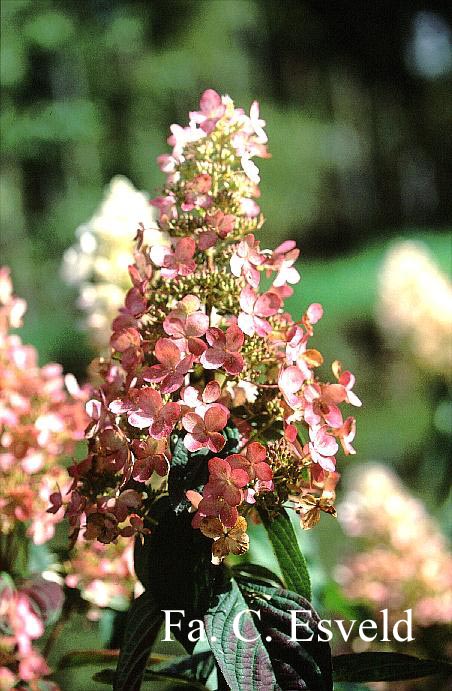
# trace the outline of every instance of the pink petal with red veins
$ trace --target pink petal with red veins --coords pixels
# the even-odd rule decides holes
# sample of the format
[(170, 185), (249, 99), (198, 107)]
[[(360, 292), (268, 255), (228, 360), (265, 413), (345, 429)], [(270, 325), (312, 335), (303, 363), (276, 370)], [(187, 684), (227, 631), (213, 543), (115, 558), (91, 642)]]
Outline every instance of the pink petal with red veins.
[(281, 391), (285, 394), (292, 394), (300, 390), (305, 380), (304, 376), (298, 367), (294, 366), (291, 366), (283, 370), (279, 378), (279, 384)]
[(324, 418), (328, 425), (334, 428), (338, 428), (342, 426), (343, 422), (342, 414), (337, 406), (329, 406), (328, 412), (324, 414)]
[(238, 513), (237, 509), (233, 506), (229, 506), (228, 504), (224, 504), (221, 508), (219, 513), (219, 517), (226, 528), (232, 528), (236, 524), (238, 517)]
[(257, 296), (256, 292), (249, 286), (242, 289), (240, 296), (240, 306), (242, 310), (248, 314), (252, 314), (256, 300)]
[(175, 257), (178, 262), (186, 263), (191, 260), (195, 252), (196, 248), (196, 244), (193, 238), (187, 237), (178, 240), (175, 250)]
[(205, 369), (217, 369), (222, 366), (226, 356), (224, 350), (216, 348), (209, 348), (201, 355), (200, 360), (201, 363)]
[(188, 412), (183, 416), (182, 421), (183, 428), (188, 432), (191, 433), (197, 429), (195, 428), (204, 429), (204, 422), (200, 416), (192, 412)]
[(196, 264), (194, 260), (190, 260), (185, 263), (179, 265), (179, 269), (178, 271), (179, 275), (183, 276), (187, 276), (194, 272), (196, 268)]
[(252, 463), (258, 463), (263, 462), (266, 458), (266, 449), (263, 445), (258, 442), (253, 442), (248, 446), (246, 454)]
[(206, 332), (209, 326), (209, 317), (205, 314), (201, 312), (195, 312), (187, 317), (185, 329), (185, 333), (187, 337), (198, 337), (203, 336)]
[(189, 337), (187, 341), (188, 351), (197, 358), (201, 356), (207, 349), (207, 344), (203, 341), (198, 338)]
[(226, 330), (225, 339), (226, 349), (232, 351), (238, 351), (242, 348), (244, 341), (244, 335), (240, 328), (236, 325), (232, 325)]
[(231, 474), (231, 478), (236, 487), (242, 488), (248, 484), (249, 480), (248, 474), (245, 469), (239, 468), (235, 468), (237, 469), (232, 469)]
[(167, 368), (162, 364), (157, 364), (159, 365), (154, 365), (143, 370), (142, 375), (144, 381), (149, 382), (158, 382), (162, 380), (167, 374)]
[(203, 251), (213, 246), (217, 243), (218, 237), (215, 231), (206, 231), (199, 234), (198, 245), (199, 249)]
[(209, 432), (209, 436), (207, 445), (210, 450), (215, 453), (221, 451), (225, 444), (225, 439), (223, 435), (218, 432)]
[(175, 336), (180, 338), (185, 336), (185, 324), (180, 318), (168, 316), (163, 322), (163, 326), (166, 333), (171, 336)]
[(267, 292), (266, 294), (260, 295), (256, 301), (254, 308), (254, 311), (257, 316), (264, 317), (272, 316), (277, 312), (281, 305), (281, 299), (275, 293)]
[(322, 318), (323, 314), (323, 306), (319, 303), (312, 303), (308, 308), (306, 313), (309, 321), (312, 325), (316, 323)]
[(239, 374), (243, 369), (244, 365), (244, 361), (242, 356), (238, 353), (227, 353), (223, 363), (223, 367), (227, 373), (232, 375)]
[(184, 440), (184, 444), (185, 446), (188, 450), (193, 452), (198, 450), (202, 448), (203, 444), (198, 441), (198, 440), (194, 438), (192, 434), (189, 433), (185, 435)]
[[(226, 503), (232, 506), (236, 506), (242, 502), (243, 494), (239, 488), (235, 486), (227, 485), (224, 489), (222, 495)], [(247, 479), (248, 482), (248, 476)]]
[(273, 476), (272, 470), (268, 464), (264, 462), (259, 462), (261, 463), (256, 464), (255, 470), (257, 478), (263, 481), (268, 481), (272, 480)]
[(169, 338), (159, 338), (155, 345), (155, 355), (159, 362), (163, 363), (167, 370), (176, 366), (179, 362), (181, 358), (181, 354), (179, 349), (175, 343)]
[(221, 392), (221, 388), (217, 381), (212, 381), (207, 384), (204, 390), (202, 395), (202, 399), (204, 403), (209, 404), (215, 402), (220, 396)]
[(206, 429), (210, 432), (216, 432), (222, 430), (226, 426), (228, 418), (227, 414), (225, 412), (223, 407), (216, 404), (213, 404), (207, 411), (204, 418), (204, 422)]
[(193, 364), (193, 359), (194, 361), (193, 355), (187, 355), (178, 363), (175, 369), (176, 373), (182, 375), (184, 375), (189, 371)]
[(266, 320), (256, 316), (254, 318), (254, 325), (256, 333), (260, 336), (264, 337), (273, 330), (270, 325)]
[(128, 348), (133, 347), (137, 347), (140, 345), (141, 339), (139, 332), (133, 328), (127, 328), (119, 332), (113, 333), (113, 334), (110, 340), (110, 344), (116, 351), (121, 352), (125, 352)]
[(154, 417), (158, 414), (162, 407), (162, 398), (159, 392), (151, 388), (143, 388), (138, 391), (137, 396), (137, 401), (142, 410)]
[(231, 468), (230, 464), (226, 460), (216, 457), (212, 457), (208, 462), (208, 467), (210, 475), (219, 475), (223, 476), (228, 477), (230, 476)]
[(238, 325), (245, 334), (250, 336), (254, 335), (255, 331), (255, 326), (254, 319), (252, 315), (241, 312), (238, 318)]
[(210, 327), (206, 333), (206, 339), (211, 347), (220, 347), (223, 349), (226, 343), (226, 337), (223, 331), (216, 327)]

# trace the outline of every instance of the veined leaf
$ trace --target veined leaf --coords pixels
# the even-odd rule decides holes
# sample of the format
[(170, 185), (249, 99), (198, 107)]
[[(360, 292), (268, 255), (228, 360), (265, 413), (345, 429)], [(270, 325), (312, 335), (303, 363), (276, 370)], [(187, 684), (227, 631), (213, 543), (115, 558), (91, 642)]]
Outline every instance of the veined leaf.
[(208, 650), (188, 656), (177, 657), (170, 661), (158, 664), (146, 670), (145, 675), (147, 679), (147, 675), (150, 671), (155, 675), (163, 675), (178, 678), (185, 678), (205, 684), (215, 667), (214, 655)]
[(188, 652), (192, 652), (196, 643), (188, 639), (190, 621), (196, 619), (202, 620), (216, 587), (224, 580), (224, 568), (211, 565), (211, 543), (199, 530), (194, 530), (191, 524), (191, 515), (185, 512), (177, 516), (170, 508), (150, 535), (146, 537), (145, 543), (149, 573), (149, 588), (153, 595), (155, 601), (159, 603), (159, 610), (183, 610), (185, 614), (180, 616), (181, 622), (181, 630), (173, 629), (175, 635)]
[[(210, 608), (204, 618), (207, 636), (218, 665), (231, 691), (281, 691), (276, 681), (269, 655), (261, 639), (252, 616), (247, 610), (247, 605), (236, 582), (231, 579), (227, 589), (217, 595), (217, 601)], [(239, 638), (233, 628), (235, 621), (242, 636), (254, 642), (245, 642)]]
[(145, 591), (142, 595), (133, 602), (129, 610), (127, 622), (124, 634), (124, 638), (116, 670), (113, 687), (114, 691), (135, 691), (139, 690), (150, 652), (162, 622), (163, 616), (161, 610), (149, 592)]
[(249, 563), (244, 562), (234, 565), (231, 570), (236, 579), (243, 578), (252, 581), (256, 581), (264, 584), (285, 587), (278, 575), (273, 572), (269, 569), (259, 564)]
[(333, 691), (331, 653), (329, 643), (317, 640), (319, 617), (309, 602), (304, 598), (297, 594), (278, 587), (273, 587), (242, 579), (237, 581), (249, 607), (260, 612), (260, 618), (256, 623), (273, 664), (276, 679), (281, 689), (320, 691)]
[(305, 559), (298, 546), (297, 538), (289, 517), (283, 508), (276, 517), (271, 518), (264, 512), (261, 513), (261, 518), (266, 529), (288, 590), (295, 592), (310, 601), (311, 599), (311, 588), (310, 579)]
[(437, 674), (452, 674), (452, 665), (445, 662), (421, 659), (404, 654), (379, 652), (366, 652), (362, 653), (338, 655), (333, 658), (333, 673), (335, 681), (362, 682), (393, 681), (414, 679)]

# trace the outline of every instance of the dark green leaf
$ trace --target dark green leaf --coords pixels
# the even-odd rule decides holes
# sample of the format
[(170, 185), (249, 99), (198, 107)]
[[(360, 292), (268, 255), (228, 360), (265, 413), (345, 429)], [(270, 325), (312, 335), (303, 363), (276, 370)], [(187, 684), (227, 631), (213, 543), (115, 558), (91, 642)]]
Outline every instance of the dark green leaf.
[(207, 610), (216, 587), (224, 578), (224, 568), (213, 566), (211, 562), (211, 542), (199, 530), (194, 530), (191, 524), (191, 515), (185, 512), (177, 516), (170, 508), (161, 519), (158, 525), (145, 540), (145, 551), (149, 576), (149, 587), (160, 609), (184, 610), (185, 614), (182, 618), (182, 631), (172, 629), (175, 635), (188, 652), (192, 652), (195, 642), (188, 639), (190, 631), (188, 624), (193, 619), (201, 619)]
[(113, 687), (115, 691), (138, 691), (149, 656), (151, 649), (161, 625), (163, 616), (161, 610), (149, 592), (145, 591), (142, 595), (133, 602), (129, 610), (127, 622), (124, 634), (124, 638), (117, 666)]
[(409, 655), (387, 652), (367, 652), (362, 653), (338, 655), (333, 658), (333, 672), (335, 681), (364, 682), (408, 680), (438, 674), (452, 674), (452, 665), (445, 662), (420, 659)]
[(283, 508), (278, 515), (270, 518), (266, 512), (262, 511), (261, 516), (264, 525), (266, 529), (275, 554), (277, 559), (286, 585), (288, 589), (311, 601), (311, 590), (310, 579), (305, 559), (298, 546), (297, 538), (289, 517)]
[(155, 674), (162, 674), (167, 676), (187, 678), (205, 684), (213, 671), (215, 666), (214, 656), (210, 650), (205, 651), (189, 656), (178, 657), (170, 661), (155, 665), (149, 670)]
[(278, 575), (273, 572), (269, 569), (263, 566), (257, 564), (244, 562), (233, 566), (231, 570), (236, 579), (244, 578), (252, 581), (263, 582), (264, 584), (285, 587)]
[(60, 660), (58, 664), (58, 668), (59, 670), (82, 666), (100, 664), (115, 661), (118, 657), (118, 651), (116, 650), (102, 649), (104, 650), (74, 650), (64, 655)]
[[(273, 664), (276, 679), (281, 689), (320, 691), (332, 691), (332, 675), (331, 652), (329, 644), (318, 640), (318, 623), (320, 619), (310, 603), (304, 598), (297, 594), (278, 587), (272, 587), (251, 581), (240, 579), (238, 583), (249, 607), (260, 612), (260, 618), (256, 623)], [(292, 616), (295, 616), (296, 627), (292, 630)], [(307, 640), (297, 642), (296, 638)]]
[[(258, 632), (252, 616), (247, 610), (247, 605), (235, 581), (231, 580), (225, 590), (217, 595), (215, 604), (211, 606), (204, 618), (207, 636), (213, 653), (227, 683), (232, 691), (275, 691), (279, 690), (273, 671), (270, 658)], [(243, 641), (234, 633), (233, 624), (235, 617), (244, 611), (239, 627), (243, 637), (250, 639), (257, 639), (252, 643)]]

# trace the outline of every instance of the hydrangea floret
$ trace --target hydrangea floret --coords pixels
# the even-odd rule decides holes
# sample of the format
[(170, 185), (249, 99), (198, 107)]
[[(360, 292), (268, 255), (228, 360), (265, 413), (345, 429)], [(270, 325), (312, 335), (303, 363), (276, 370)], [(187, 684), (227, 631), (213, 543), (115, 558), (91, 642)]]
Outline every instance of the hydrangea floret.
[(160, 194), (150, 202), (158, 210), (158, 228), (169, 239), (166, 245), (146, 237), (144, 225), (138, 229), (133, 263), (129, 267), (131, 285), (112, 327), (110, 358), (98, 359), (92, 366), (100, 384), (96, 394), (88, 404), (88, 456), (69, 470), (73, 480), (69, 497), (59, 496), (58, 503), (65, 502), (74, 540), (81, 529), (87, 539), (106, 543), (152, 530), (153, 508), (160, 497), (171, 494), (171, 475), (176, 455), (185, 452), (200, 464), (196, 482), (184, 486), (183, 510), (193, 512), (192, 527), (213, 540), (213, 560), (219, 562), (229, 553), (242, 554), (248, 549), (247, 520), (264, 510), (269, 516), (284, 504), (299, 513), (304, 528), (314, 526), (322, 510), (334, 515), (334, 487), (337, 481), (336, 458), (340, 444), (345, 454), (354, 454), (355, 420), (343, 412), (343, 406), (359, 406), (352, 374), (333, 362), (331, 381), (322, 382), (317, 375), (324, 358), (310, 343), (323, 311), (320, 304), (312, 304), (293, 319), (283, 306), (300, 277), (295, 265), (299, 252), (291, 240), (272, 250), (262, 248), (257, 234), (265, 221), (259, 206), (259, 171), (254, 158), (268, 158), (266, 127), (255, 101), (249, 114), (210, 88), (201, 97), (199, 110), (191, 112), (188, 126), (173, 125), (168, 141), (173, 150), (157, 159), (167, 180)]

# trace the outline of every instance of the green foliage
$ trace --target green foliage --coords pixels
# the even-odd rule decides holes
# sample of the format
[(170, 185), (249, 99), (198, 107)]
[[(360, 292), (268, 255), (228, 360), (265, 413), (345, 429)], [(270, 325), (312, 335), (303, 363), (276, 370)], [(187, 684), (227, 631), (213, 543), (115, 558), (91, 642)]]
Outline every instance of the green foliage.
[(338, 681), (360, 682), (395, 681), (414, 679), (432, 675), (441, 675), (445, 676), (452, 673), (452, 665), (436, 660), (422, 660), (409, 655), (396, 653), (368, 652), (364, 653), (338, 655), (333, 658), (334, 679)]
[[(228, 685), (232, 691), (256, 691), (260, 689), (266, 689), (274, 691), (278, 688), (268, 653), (261, 639), (255, 623), (250, 613), (248, 613), (246, 603), (235, 581), (231, 581), (228, 588), (223, 592), (219, 593), (214, 604), (210, 607), (205, 616), (206, 633), (217, 662)], [(253, 644), (241, 640), (233, 631), (233, 621), (241, 612), (246, 612), (241, 623), (243, 636), (251, 640), (256, 640)]]
[(277, 516), (269, 516), (262, 512), (261, 517), (267, 531), (268, 536), (279, 564), (287, 588), (310, 600), (312, 595), (309, 575), (305, 559), (298, 546), (297, 539), (292, 525), (286, 511), (283, 508)]
[(149, 591), (145, 591), (142, 595), (133, 602), (130, 608), (122, 646), (117, 666), (113, 687), (115, 691), (138, 691), (141, 686), (141, 682), (150, 652), (161, 625), (163, 616), (160, 608)]

